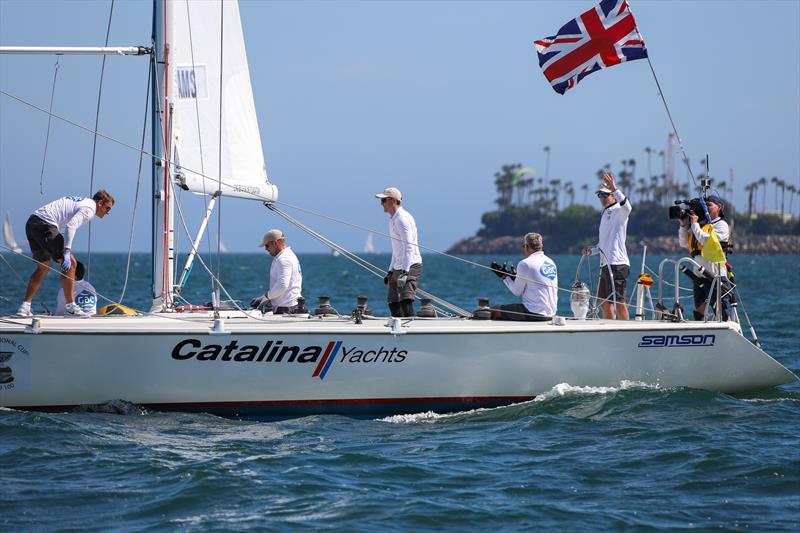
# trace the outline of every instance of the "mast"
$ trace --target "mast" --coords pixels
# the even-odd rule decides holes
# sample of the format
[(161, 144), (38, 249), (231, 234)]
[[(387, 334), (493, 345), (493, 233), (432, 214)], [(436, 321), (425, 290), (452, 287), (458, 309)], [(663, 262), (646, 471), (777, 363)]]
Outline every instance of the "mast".
[(162, 311), (170, 308), (173, 281), (174, 249), (173, 245), (174, 229), (174, 201), (172, 196), (171, 183), (173, 170), (169, 162), (171, 158), (171, 151), (172, 106), (170, 100), (169, 53), (171, 36), (168, 31), (172, 8), (172, 2), (165, 0), (154, 0), (153, 27), (154, 57), (154, 70), (152, 92), (152, 153), (154, 154), (152, 172), (152, 294), (153, 302), (151, 310)]

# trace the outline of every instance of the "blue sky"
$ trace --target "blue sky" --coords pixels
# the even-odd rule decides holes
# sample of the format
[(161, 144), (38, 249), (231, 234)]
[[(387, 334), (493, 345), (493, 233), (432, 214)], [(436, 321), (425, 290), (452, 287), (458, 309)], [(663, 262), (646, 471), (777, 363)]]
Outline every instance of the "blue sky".
[[(550, 177), (595, 186), (597, 168), (635, 157), (639, 175), (646, 175), (646, 146), (665, 150), (669, 124), (646, 61), (637, 61), (593, 74), (565, 96), (554, 93), (540, 71), (532, 41), (553, 34), (562, 24), (594, 5), (591, 1), (525, 2), (240, 2), (257, 111), (269, 176), (280, 187), (280, 200), (385, 232), (387, 220), (372, 195), (391, 185), (402, 189), (407, 207), (416, 217), (422, 244), (440, 250), (478, 230), (481, 214), (494, 207), (493, 175), (502, 164), (519, 162), (545, 173), (545, 145), (551, 146)], [(690, 159), (695, 163), (710, 153), (713, 174), (727, 180), (732, 168), (736, 177), (735, 204), (745, 206), (744, 184), (760, 176), (778, 176), (800, 186), (800, 1), (632, 2), (632, 7)], [(65, 194), (88, 194), (92, 141), (90, 135), (58, 121), (52, 123), (44, 176), (44, 195), (38, 192), (48, 117), (0, 95), (0, 214), (10, 213), (20, 240), (27, 215), (40, 205)], [(103, 45), (110, 1), (57, 2), (1, 0), (0, 5), (0, 45)], [(99, 140), (94, 187), (106, 187), (119, 199), (113, 213), (93, 227), (93, 250), (124, 251), (127, 245), (138, 164), (136, 152)], [(138, 147), (142, 124), (147, 64), (145, 58), (111, 57), (107, 63), (99, 130)], [(62, 57), (53, 110), (87, 126), (93, 126), (101, 58)], [(0, 56), (0, 88), (48, 108), (55, 57)], [(254, 251), (262, 232), (281, 223), (256, 202), (225, 200), (222, 204), (224, 241), (231, 251)], [(151, 10), (148, 1), (116, 1), (110, 41), (113, 45), (149, 44)], [(364, 244), (365, 233), (302, 213), (292, 213), (336, 241), (358, 251)], [(144, 171), (134, 248), (149, 250), (149, 170)], [(290, 242), (299, 251), (324, 251), (322, 245), (286, 227)], [(192, 197), (184, 206), (195, 222), (202, 210), (201, 201)], [(387, 252), (389, 242), (378, 236), (375, 246)], [(85, 247), (87, 232), (82, 229), (77, 248)], [(767, 202), (774, 203), (773, 187), (768, 188)], [(662, 163), (653, 157), (654, 171)]]

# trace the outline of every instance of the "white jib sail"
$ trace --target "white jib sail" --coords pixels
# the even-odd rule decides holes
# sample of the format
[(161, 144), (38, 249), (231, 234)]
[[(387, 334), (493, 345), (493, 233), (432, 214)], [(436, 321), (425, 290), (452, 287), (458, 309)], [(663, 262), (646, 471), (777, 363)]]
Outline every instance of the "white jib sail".
[[(262, 200), (277, 200), (277, 188), (268, 181), (255, 107), (238, 5), (236, 0), (172, 0), (171, 47), (169, 52), (171, 101), (174, 105), (173, 126), (174, 157), (177, 165), (176, 179), (183, 188), (196, 193), (212, 195), (218, 191), (223, 195)], [(221, 151), (220, 146), (220, 103), (222, 107)], [(223, 74), (220, 84), (220, 68)]]
[(10, 219), (7, 213), (3, 225), (3, 235), (6, 246), (14, 252), (17, 253), (22, 253), (22, 248), (18, 244), (14, 237), (13, 231)]

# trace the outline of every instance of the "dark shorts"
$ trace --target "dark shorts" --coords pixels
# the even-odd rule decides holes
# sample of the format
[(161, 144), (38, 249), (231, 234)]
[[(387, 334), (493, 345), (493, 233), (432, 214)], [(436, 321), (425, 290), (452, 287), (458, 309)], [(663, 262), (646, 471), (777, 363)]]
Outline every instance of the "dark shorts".
[[(626, 298), (627, 279), (629, 275), (630, 266), (622, 264), (620, 265), (611, 265), (611, 269), (613, 274), (613, 280), (614, 292), (617, 304), (626, 304)], [(607, 264), (601, 268), (598, 297), (602, 301), (613, 302), (611, 287), (611, 282), (610, 275)]]
[[(710, 297), (710, 304), (712, 309), (716, 309), (716, 284), (713, 278), (702, 276), (693, 279), (693, 286), (694, 308), (698, 309), (703, 306)], [(723, 280), (722, 285), (722, 293), (723, 313), (727, 315), (728, 292), (731, 290), (727, 280)]]
[(388, 284), (387, 301), (390, 303), (396, 303), (405, 300), (415, 300), (418, 281), (422, 271), (422, 265), (418, 263), (410, 266), (408, 271), (407, 280), (405, 284), (402, 288), (398, 288), (396, 281), (398, 277), (402, 274), (402, 270), (393, 270)]
[(517, 303), (494, 306), (495, 309), (500, 311), (500, 315), (499, 320), (520, 321), (536, 321), (534, 322), (548, 321), (553, 318), (530, 312), (522, 303)]
[(64, 240), (57, 227), (48, 223), (36, 216), (31, 215), (26, 223), (25, 230), (29, 245), (34, 259), (39, 262), (47, 262), (51, 260), (59, 260), (63, 259), (64, 245)]

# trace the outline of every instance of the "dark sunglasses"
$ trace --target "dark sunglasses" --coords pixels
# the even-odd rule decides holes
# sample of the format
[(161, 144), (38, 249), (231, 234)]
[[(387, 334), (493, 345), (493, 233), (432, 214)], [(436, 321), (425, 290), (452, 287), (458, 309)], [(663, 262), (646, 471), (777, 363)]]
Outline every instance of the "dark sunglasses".
[(608, 198), (610, 195), (610, 193), (599, 192), (595, 195), (599, 198)]
[(383, 204), (387, 202), (387, 201), (391, 199), (387, 197), (386, 197), (379, 199), (381, 200), (381, 204)]

